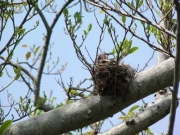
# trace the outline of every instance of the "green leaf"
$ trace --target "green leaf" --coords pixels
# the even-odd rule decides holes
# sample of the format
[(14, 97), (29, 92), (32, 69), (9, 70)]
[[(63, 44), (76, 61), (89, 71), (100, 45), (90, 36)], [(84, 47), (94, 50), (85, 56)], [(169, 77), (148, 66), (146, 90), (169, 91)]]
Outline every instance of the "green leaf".
[(19, 27), (15, 27), (14, 36), (17, 37), (19, 29)]
[(12, 51), (11, 49), (8, 60), (9, 62), (11, 60), (14, 53), (13, 49)]
[(71, 27), (71, 33), (75, 33), (74, 32), (76, 26), (75, 25)]
[(127, 2), (130, 7), (133, 8), (134, 8), (134, 4), (133, 0), (130, 2), (132, 3), (128, 2)]
[(20, 103), (22, 103), (23, 99), (21, 95), (20, 98)]
[(0, 77), (2, 77), (3, 73), (2, 71), (0, 74)]
[(141, 106), (136, 105), (134, 106), (129, 110), (128, 114), (129, 116), (129, 113), (133, 112), (135, 110)]
[(91, 131), (84, 133), (84, 135), (93, 135), (94, 133), (94, 131)]
[(18, 80), (20, 76), (20, 74), (15, 74), (17, 75), (13, 78), (16, 80)]
[(88, 32), (91, 31), (92, 27), (92, 26), (91, 22), (88, 26), (87, 30)]
[(128, 116), (130, 117), (134, 116), (134, 112), (128, 112)]
[(122, 22), (125, 23), (126, 21), (126, 16), (124, 15), (122, 15)]
[(9, 129), (12, 124), (12, 120), (7, 120), (1, 125), (0, 130), (0, 135), (2, 135)]
[(150, 28), (150, 24), (147, 24), (146, 30), (147, 29), (149, 32)]
[(148, 135), (153, 135), (155, 134), (151, 132), (150, 128), (146, 128), (148, 129), (144, 131), (148, 133)]
[(115, 49), (113, 47), (112, 53), (113, 55), (117, 53)]
[(108, 33), (110, 34), (111, 33), (111, 29), (109, 27), (108, 29)]
[(84, 30), (84, 35), (86, 36), (88, 34), (86, 30)]
[(144, 25), (146, 23), (142, 21), (141, 20), (141, 24)]
[[(138, 2), (138, 7), (141, 7), (143, 3), (143, 0), (140, 0), (139, 4)], [(150, 0), (150, 1), (151, 1), (152, 0)], [(152, 3), (151, 2), (151, 4), (152, 4)]]
[(35, 57), (40, 47), (39, 45), (38, 48), (37, 46), (34, 52)]
[(138, 47), (133, 47), (129, 50), (129, 54), (136, 52), (138, 49)]
[(68, 14), (68, 10), (66, 8), (63, 10), (63, 13), (66, 17)]

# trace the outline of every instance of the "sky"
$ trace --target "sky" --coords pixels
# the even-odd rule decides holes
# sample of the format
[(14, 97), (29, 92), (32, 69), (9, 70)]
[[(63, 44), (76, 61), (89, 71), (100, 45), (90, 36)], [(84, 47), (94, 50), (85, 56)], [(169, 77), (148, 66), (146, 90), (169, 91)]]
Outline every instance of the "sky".
[[(91, 77), (88, 71), (84, 69), (82, 63), (78, 59), (75, 53), (72, 42), (69, 35), (65, 34), (64, 29), (65, 26), (63, 14), (59, 19), (53, 31), (51, 41), (50, 41), (53, 46), (49, 51), (48, 56), (52, 51), (52, 56), (51, 61), (45, 64), (44, 71), (46, 71), (48, 65), (52, 66), (52, 62), (57, 60), (58, 56), (60, 60), (58, 65), (55, 69), (54, 72), (63, 67), (61, 66), (67, 63), (66, 68), (61, 75), (64, 83), (67, 88), (70, 82), (70, 78), (73, 77), (73, 85), (75, 86), (81, 81), (85, 78), (89, 78)], [(36, 21), (39, 21), (39, 25), (36, 29), (27, 34), (19, 44), (16, 49), (13, 57), (12, 61), (16, 62), (18, 57), (18, 61), (26, 62), (27, 61), (25, 56), (28, 51), (30, 51), (30, 48), (21, 47), (25, 44), (32, 47), (33, 45), (43, 47), (43, 36), (46, 32), (42, 22), (38, 15), (37, 15), (24, 26), (27, 30), (33, 27), (36, 23)], [(92, 29), (82, 47), (84, 55), (90, 62), (88, 55), (85, 49), (85, 45), (89, 52), (89, 53), (93, 59), (95, 58), (96, 50), (99, 40), (100, 30), (96, 22), (93, 11), (92, 13), (86, 13), (83, 8), (83, 22), (81, 28), (77, 32), (77, 43), (81, 43), (82, 39), (83, 30), (87, 29), (87, 26), (92, 22)], [(131, 66), (139, 71), (143, 69), (148, 60), (152, 57), (153, 51), (148, 45), (141, 41), (133, 37), (133, 46), (138, 46), (140, 50), (124, 58), (123, 61), (126, 64), (130, 64)], [(43, 74), (41, 84), (41, 96), (44, 90), (48, 96), (52, 90), (53, 92), (52, 96), (57, 98), (54, 102), (55, 105), (61, 102), (64, 103), (66, 98), (65, 92), (63, 90), (56, 81), (56, 79), (60, 79), (60, 76), (44, 75)], [(27, 94), (27, 88), (25, 84), (19, 81), (15, 81), (4, 91), (0, 93), (1, 103), (6, 112), (10, 109), (7, 107), (9, 104), (7, 98), (9, 92), (11, 95), (10, 97), (14, 99), (18, 102), (20, 96)], [(152, 132), (158, 135), (167, 131), (168, 125), (169, 115), (150, 127)], [(101, 48), (102, 52), (111, 52), (113, 48), (113, 44), (107, 31), (106, 32), (100, 48)], [(8, 40), (12, 33), (12, 23), (8, 22), (1, 41), (0, 44), (0, 49)], [(114, 125), (115, 125), (121, 122), (118, 118), (122, 115), (119, 113), (110, 118), (108, 118), (102, 128), (102, 132), (112, 127), (109, 121), (112, 121)], [(0, 88), (7, 86), (12, 80), (12, 78), (8, 77), (4, 71), (4, 75), (0, 79)], [(114, 24), (115, 28), (119, 35), (119, 41), (121, 41), (124, 36), (124, 32), (122, 28), (115, 23)], [(177, 110), (177, 114), (174, 133), (175, 135), (180, 134), (178, 130), (178, 126), (180, 123), (178, 120), (180, 119), (179, 108)], [(21, 22), (24, 15), (24, 12), (16, 15), (15, 17), (16, 23), (15, 21), (16, 27)], [(103, 23), (104, 15), (99, 13), (100, 11), (98, 8), (95, 12), (101, 25)], [(55, 14), (44, 12), (49, 24), (51, 24)], [(147, 65), (146, 69), (156, 64), (157, 53), (155, 53), (151, 61)], [(154, 95), (150, 95), (149, 97), (145, 98), (145, 102), (149, 103), (154, 101)], [(142, 105), (142, 101), (138, 101), (123, 111), (126, 112), (134, 105)], [(71, 9), (69, 13), (73, 15), (79, 8), (78, 6)], [(13, 70), (7, 66), (8, 72), (11, 76), (14, 76)], [(141, 34), (143, 28), (138, 28), (136, 33)], [(81, 87), (86, 87), (90, 83), (86, 83)], [(32, 63), (32, 56), (27, 62)], [(31, 72), (36, 76), (36, 70)], [(33, 99), (33, 93), (29, 95)], [(7, 56), (6, 52), (2, 56)], [(61, 7), (60, 3), (57, 8)], [(121, 17), (117, 16), (120, 21)], [(11, 115), (7, 118), (11, 119)], [(128, 37), (132, 37), (129, 34)], [(10, 112), (14, 114), (16, 112)]]

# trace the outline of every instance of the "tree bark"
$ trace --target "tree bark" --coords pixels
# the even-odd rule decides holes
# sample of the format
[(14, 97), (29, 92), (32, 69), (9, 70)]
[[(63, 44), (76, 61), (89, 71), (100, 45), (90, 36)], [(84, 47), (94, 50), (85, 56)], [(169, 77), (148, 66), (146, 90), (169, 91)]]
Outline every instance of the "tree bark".
[(172, 94), (170, 90), (165, 90), (167, 91), (163, 93), (159, 93), (157, 92), (159, 95), (157, 99), (157, 94), (155, 100), (151, 105), (147, 107), (142, 111), (137, 114), (132, 118), (115, 126), (109, 130), (102, 133), (97, 134), (100, 135), (133, 135), (137, 133), (138, 133), (143, 130), (147, 130), (147, 128), (148, 126), (153, 124), (166, 116), (170, 111), (170, 107), (172, 98)]
[[(128, 94), (125, 98), (120, 96), (116, 98), (116, 102), (114, 104), (114, 99), (110, 96), (91, 96), (85, 99), (72, 104), (67, 105), (51, 111), (47, 112), (43, 114), (18, 123), (13, 125), (6, 133), (6, 135), (27, 135), (25, 134), (35, 135), (39, 134), (46, 135), (57, 135), (73, 130), (83, 127), (95, 122), (112, 116), (116, 113), (123, 109), (142, 98), (143, 98), (159, 90), (172, 85), (173, 81), (174, 63), (174, 59), (170, 58), (170, 59), (166, 60), (155, 66), (151, 67), (151, 68), (136, 74), (130, 85)], [(162, 118), (163, 117), (158, 117), (157, 120)]]

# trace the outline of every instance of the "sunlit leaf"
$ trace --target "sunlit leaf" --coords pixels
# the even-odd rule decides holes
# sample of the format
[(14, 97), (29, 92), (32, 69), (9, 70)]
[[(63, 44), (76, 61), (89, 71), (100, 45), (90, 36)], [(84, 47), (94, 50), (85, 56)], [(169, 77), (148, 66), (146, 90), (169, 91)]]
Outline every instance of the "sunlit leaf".
[(138, 105), (133, 106), (129, 111), (130, 112), (131, 112), (141, 107)]
[(150, 24), (147, 24), (146, 30), (147, 29), (149, 32), (150, 28)]
[(0, 77), (2, 77), (3, 73), (4, 72), (0, 72)]
[(134, 116), (134, 112), (129, 111), (128, 114), (129, 118), (130, 117)]
[(94, 131), (91, 131), (84, 133), (84, 135), (93, 135), (94, 133)]
[(26, 55), (26, 60), (28, 60), (30, 58), (31, 54), (31, 52), (27, 52)]
[(7, 120), (1, 125), (0, 130), (0, 135), (4, 135), (5, 132), (9, 129), (12, 124), (12, 120)]
[(122, 120), (125, 121), (129, 119), (129, 117), (127, 116), (122, 116), (118, 118)]
[(133, 47), (129, 50), (129, 54), (136, 52), (139, 48), (137, 47)]

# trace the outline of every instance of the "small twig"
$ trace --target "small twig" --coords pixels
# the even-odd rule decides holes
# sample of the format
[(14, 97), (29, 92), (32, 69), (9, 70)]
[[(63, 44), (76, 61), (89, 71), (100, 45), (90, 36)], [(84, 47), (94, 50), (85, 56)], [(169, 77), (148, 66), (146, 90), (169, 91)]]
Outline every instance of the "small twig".
[(92, 93), (93, 91), (94, 90), (90, 90), (85, 88), (81, 88), (73, 87), (71, 85), (70, 89), (79, 90), (79, 91), (88, 92)]
[(145, 70), (145, 69), (148, 65), (148, 64), (152, 59), (154, 55), (155, 51), (153, 51), (152, 55), (147, 62), (144, 67), (141, 71)]

